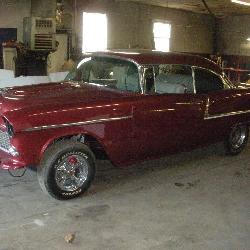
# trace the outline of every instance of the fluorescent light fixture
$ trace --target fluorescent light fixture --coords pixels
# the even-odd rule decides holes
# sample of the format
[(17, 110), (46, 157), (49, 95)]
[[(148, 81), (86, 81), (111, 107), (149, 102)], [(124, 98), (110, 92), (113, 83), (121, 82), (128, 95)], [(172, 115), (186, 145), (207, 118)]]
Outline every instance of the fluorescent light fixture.
[(246, 41), (250, 41), (250, 37), (246, 39), (248, 40)]
[(231, 2), (243, 5), (250, 6), (250, 0), (231, 0)]
[(141, 52), (131, 51), (127, 51), (129, 52), (124, 51), (120, 51), (117, 53), (122, 54), (128, 54), (139, 55), (140, 53)]

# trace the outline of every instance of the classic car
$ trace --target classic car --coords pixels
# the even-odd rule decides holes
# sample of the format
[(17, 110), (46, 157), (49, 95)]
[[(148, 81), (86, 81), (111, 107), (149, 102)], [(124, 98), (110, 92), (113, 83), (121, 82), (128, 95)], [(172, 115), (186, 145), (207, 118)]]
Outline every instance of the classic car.
[(235, 155), (241, 152), (246, 145), (248, 138), (248, 127), (250, 119), (250, 89), (235, 87), (225, 76), (221, 68), (211, 61), (201, 57), (183, 53), (143, 52), (126, 52), (107, 51), (87, 54), (73, 71), (62, 82), (20, 87), (6, 88), (1, 92), (0, 103), (1, 122), (0, 127), (0, 150), (1, 168), (9, 170), (37, 166), (37, 173), (40, 186), (45, 192), (58, 199), (68, 199), (81, 195), (89, 188), (95, 174), (95, 159), (106, 156), (115, 166), (124, 166), (144, 160), (154, 158), (181, 151), (190, 150), (197, 147), (223, 141), (228, 154)]

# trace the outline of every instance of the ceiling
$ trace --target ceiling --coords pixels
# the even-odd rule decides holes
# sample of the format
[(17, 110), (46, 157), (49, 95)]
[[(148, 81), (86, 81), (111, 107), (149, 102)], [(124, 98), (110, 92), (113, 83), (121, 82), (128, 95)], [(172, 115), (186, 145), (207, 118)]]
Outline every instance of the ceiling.
[[(117, 0), (120, 1), (126, 1), (135, 2), (152, 5), (158, 6), (185, 10), (200, 13), (204, 13), (208, 14), (209, 13), (204, 4), (202, 0)], [(246, 6), (238, 4), (233, 3), (229, 0), (205, 0), (206, 3), (209, 8), (214, 15), (218, 17), (222, 17), (230, 15), (235, 15), (250, 14), (250, 6)]]

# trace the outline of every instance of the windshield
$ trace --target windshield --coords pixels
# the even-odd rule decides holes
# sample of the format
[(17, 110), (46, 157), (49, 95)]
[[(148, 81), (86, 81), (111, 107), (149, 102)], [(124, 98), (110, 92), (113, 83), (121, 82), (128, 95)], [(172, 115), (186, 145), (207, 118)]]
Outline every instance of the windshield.
[(108, 88), (118, 89), (118, 90), (134, 92), (140, 92), (139, 75), (137, 67), (134, 63), (124, 60), (106, 57), (86, 57), (78, 64), (77, 68), (73, 70), (66, 76), (65, 80), (78, 81), (104, 86)]

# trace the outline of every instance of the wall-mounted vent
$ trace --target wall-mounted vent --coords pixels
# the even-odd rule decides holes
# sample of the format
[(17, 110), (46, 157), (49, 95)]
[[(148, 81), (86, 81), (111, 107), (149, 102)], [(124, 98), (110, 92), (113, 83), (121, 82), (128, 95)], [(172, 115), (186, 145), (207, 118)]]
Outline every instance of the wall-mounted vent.
[(37, 19), (36, 22), (36, 28), (52, 28), (53, 26), (53, 22), (52, 20), (42, 19)]
[(38, 50), (52, 50), (53, 48), (53, 35), (49, 34), (35, 34), (35, 49)]
[(52, 18), (26, 17), (28, 18), (24, 18), (24, 42), (27, 47), (32, 50), (45, 50), (49, 51), (55, 49), (55, 37), (56, 29), (55, 20)]

